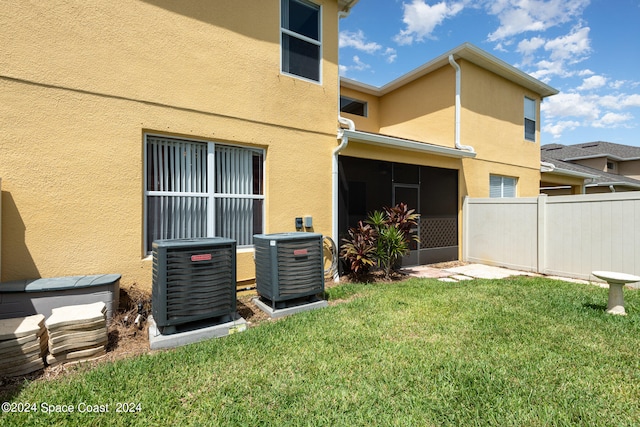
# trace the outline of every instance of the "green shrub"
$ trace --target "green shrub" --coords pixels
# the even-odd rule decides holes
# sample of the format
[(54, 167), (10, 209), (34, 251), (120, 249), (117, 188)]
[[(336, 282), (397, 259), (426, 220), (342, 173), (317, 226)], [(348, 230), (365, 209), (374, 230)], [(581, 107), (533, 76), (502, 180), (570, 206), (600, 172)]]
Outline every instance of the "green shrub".
[(386, 278), (390, 278), (392, 272), (398, 267), (400, 259), (408, 253), (410, 239), (418, 241), (418, 236), (411, 236), (411, 230), (416, 227), (419, 216), (413, 209), (409, 209), (405, 203), (400, 203), (391, 208), (385, 206), (384, 211), (375, 211), (370, 214), (365, 224), (360, 220), (358, 227), (349, 229), (349, 238), (343, 240), (341, 255), (347, 262), (354, 277), (360, 278), (369, 271), (370, 267), (376, 265), (383, 271)]
[(349, 265), (352, 275), (357, 279), (362, 279), (365, 275), (369, 273), (371, 267), (376, 264), (376, 232), (372, 226), (359, 221), (358, 226), (348, 230), (349, 237), (342, 239), (344, 243), (342, 244), (340, 255)]

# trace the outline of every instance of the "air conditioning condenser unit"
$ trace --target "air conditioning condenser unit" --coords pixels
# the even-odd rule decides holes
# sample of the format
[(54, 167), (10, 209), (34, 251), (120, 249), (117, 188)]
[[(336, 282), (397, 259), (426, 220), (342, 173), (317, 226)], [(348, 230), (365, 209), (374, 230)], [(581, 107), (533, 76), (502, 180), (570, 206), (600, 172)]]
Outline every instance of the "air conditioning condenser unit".
[(231, 239), (215, 237), (209, 238), (157, 240), (152, 243), (153, 253), (152, 314), (159, 331), (163, 334), (174, 334), (178, 326), (209, 319), (213, 320), (218, 319), (222, 322), (233, 320), (236, 310), (236, 241)]
[(301, 232), (293, 232), (291, 233), (269, 234), (254, 235), (256, 271), (256, 283), (257, 291), (261, 298), (267, 299), (275, 310), (277, 304), (284, 305), (287, 301), (307, 297), (311, 297), (324, 292), (324, 267), (322, 235), (313, 233)]

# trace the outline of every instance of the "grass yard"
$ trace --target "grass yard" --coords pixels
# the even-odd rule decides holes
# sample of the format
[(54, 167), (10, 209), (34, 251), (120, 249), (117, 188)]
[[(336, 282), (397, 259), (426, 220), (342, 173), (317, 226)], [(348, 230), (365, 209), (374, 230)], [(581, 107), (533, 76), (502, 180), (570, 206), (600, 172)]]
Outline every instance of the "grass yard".
[[(34, 404), (37, 412), (0, 414), (1, 426), (62, 425), (121, 426), (204, 425), (440, 426), (445, 425), (468, 426), (640, 426), (640, 292), (625, 290), (627, 317), (605, 315), (607, 289), (538, 278), (521, 277), (501, 280), (478, 280), (447, 284), (431, 279), (413, 279), (398, 283), (371, 285), (348, 284), (327, 290), (331, 299), (350, 298), (347, 302), (263, 324), (242, 333), (181, 348), (108, 364), (53, 381), (28, 383), (10, 400), (17, 404)], [(108, 409), (109, 413), (78, 413), (83, 403)], [(43, 413), (60, 409), (50, 405), (71, 405), (75, 413)], [(133, 409), (135, 413), (117, 413), (116, 409)], [(135, 403), (131, 408), (120, 403)]]

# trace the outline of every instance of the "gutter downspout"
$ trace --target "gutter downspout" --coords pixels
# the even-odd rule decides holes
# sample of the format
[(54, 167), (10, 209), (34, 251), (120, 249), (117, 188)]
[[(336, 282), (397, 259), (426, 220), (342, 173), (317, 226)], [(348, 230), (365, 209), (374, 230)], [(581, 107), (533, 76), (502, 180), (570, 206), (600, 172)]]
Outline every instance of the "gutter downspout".
[(614, 185), (609, 185), (609, 188), (612, 193), (615, 193), (616, 191)]
[(460, 100), (461, 88), (461, 70), (459, 64), (456, 63), (452, 54), (448, 58), (451, 66), (455, 69), (456, 75), (456, 81), (455, 110), (455, 135), (454, 140), (456, 149), (469, 151), (475, 154), (475, 150), (472, 146), (462, 145), (460, 143), (460, 118), (461, 104)]
[[(338, 157), (339, 153), (347, 147), (349, 141), (342, 128), (340, 128), (337, 134), (337, 138), (341, 140), (341, 143), (333, 150), (332, 165), (332, 183), (333, 195), (332, 208), (333, 210), (332, 215), (333, 219), (332, 230), (332, 237), (337, 246), (339, 245), (338, 238), (338, 207), (339, 201), (338, 192), (339, 194)], [(348, 126), (348, 130), (355, 131), (355, 124), (352, 120), (342, 117), (339, 114), (338, 119), (338, 123)]]

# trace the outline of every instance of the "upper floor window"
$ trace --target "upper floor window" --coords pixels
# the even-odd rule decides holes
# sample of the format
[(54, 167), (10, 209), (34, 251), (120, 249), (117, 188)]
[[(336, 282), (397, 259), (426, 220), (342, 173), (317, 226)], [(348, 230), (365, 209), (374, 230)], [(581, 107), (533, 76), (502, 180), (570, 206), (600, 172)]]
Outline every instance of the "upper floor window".
[(490, 175), (490, 197), (495, 198), (516, 197), (516, 188), (517, 180), (516, 178), (497, 175)]
[(340, 110), (341, 112), (353, 114), (365, 117), (367, 117), (367, 104), (366, 102), (353, 99), (347, 97), (341, 96), (340, 99)]
[(320, 6), (304, 0), (281, 0), (281, 69), (283, 73), (292, 74), (316, 82), (320, 82), (321, 74), (320, 70), (321, 62), (321, 26), (320, 19), (321, 13)]
[(535, 142), (536, 124), (536, 101), (525, 96), (524, 101), (524, 134), (525, 140), (531, 141)]

